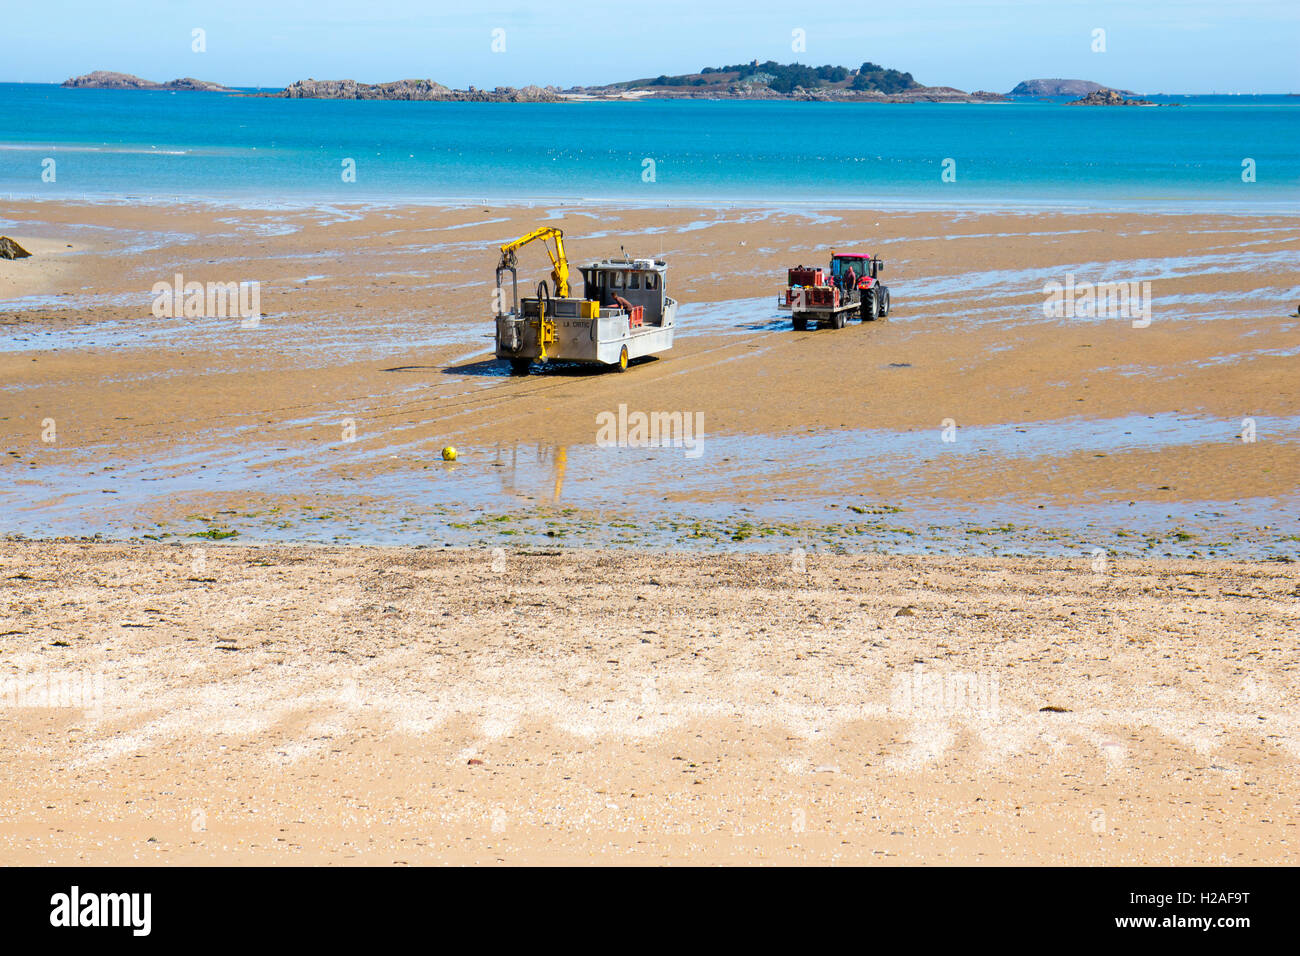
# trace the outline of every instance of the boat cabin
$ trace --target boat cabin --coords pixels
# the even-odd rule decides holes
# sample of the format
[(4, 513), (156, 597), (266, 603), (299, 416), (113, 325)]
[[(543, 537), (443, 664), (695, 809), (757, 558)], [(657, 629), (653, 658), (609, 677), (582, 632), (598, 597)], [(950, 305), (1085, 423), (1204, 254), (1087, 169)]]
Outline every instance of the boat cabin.
[(622, 258), (618, 259), (608, 258), (579, 266), (584, 282), (584, 298), (598, 302), (601, 309), (621, 309), (620, 298), (635, 308), (643, 308), (643, 321), (645, 325), (662, 325), (665, 313), (665, 298), (666, 263), (662, 260)]

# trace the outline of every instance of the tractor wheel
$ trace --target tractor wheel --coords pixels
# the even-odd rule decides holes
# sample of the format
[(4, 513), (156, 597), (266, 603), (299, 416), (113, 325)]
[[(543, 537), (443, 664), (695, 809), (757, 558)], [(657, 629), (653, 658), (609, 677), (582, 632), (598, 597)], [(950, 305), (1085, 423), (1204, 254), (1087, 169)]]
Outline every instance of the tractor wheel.
[(794, 331), (806, 331), (808, 326), (808, 321), (806, 316), (802, 315), (797, 315), (792, 318), (793, 327)]
[(530, 359), (512, 359), (510, 362), (510, 374), (514, 376), (524, 376), (528, 375), (532, 363)]
[(861, 321), (873, 321), (880, 317), (880, 307), (875, 290), (865, 290), (863, 294), (862, 302), (860, 308)]
[(626, 346), (621, 348), (621, 349), (618, 361), (618, 371), (621, 373), (627, 371), (629, 362)]
[(887, 318), (890, 312), (891, 304), (891, 299), (889, 291), (887, 287), (882, 287), (881, 292), (881, 297), (880, 318)]

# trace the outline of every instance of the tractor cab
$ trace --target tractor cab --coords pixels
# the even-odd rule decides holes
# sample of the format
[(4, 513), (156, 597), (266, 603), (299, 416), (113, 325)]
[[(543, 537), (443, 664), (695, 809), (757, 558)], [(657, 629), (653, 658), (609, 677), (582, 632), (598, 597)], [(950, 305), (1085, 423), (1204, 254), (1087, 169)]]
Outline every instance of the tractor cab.
[[(831, 261), (831, 275), (834, 283), (844, 289), (869, 287), (872, 282), (862, 283), (863, 278), (876, 279), (884, 267), (883, 261), (868, 254), (833, 253)], [(850, 271), (853, 277), (851, 287), (849, 283)]]

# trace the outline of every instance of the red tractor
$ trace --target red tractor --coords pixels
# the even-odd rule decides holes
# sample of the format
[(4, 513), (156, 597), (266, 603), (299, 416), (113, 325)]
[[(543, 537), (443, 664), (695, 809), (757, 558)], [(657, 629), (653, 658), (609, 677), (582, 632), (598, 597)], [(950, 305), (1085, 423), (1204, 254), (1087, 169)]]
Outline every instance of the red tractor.
[(832, 253), (829, 271), (802, 266), (788, 270), (788, 285), (783, 297), (778, 297), (778, 308), (792, 310), (793, 327), (797, 332), (806, 330), (810, 322), (842, 328), (854, 312), (863, 321), (887, 317), (890, 310), (890, 292), (878, 279), (885, 266), (884, 261), (865, 253)]

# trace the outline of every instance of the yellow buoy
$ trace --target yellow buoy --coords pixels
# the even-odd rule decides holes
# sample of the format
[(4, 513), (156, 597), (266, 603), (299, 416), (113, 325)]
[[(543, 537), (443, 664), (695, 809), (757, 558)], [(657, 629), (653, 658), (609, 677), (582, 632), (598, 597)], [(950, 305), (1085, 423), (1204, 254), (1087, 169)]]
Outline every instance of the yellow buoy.
[(456, 460), (457, 454), (456, 449), (450, 445), (442, 449), (442, 458), (446, 461), (452, 461)]

